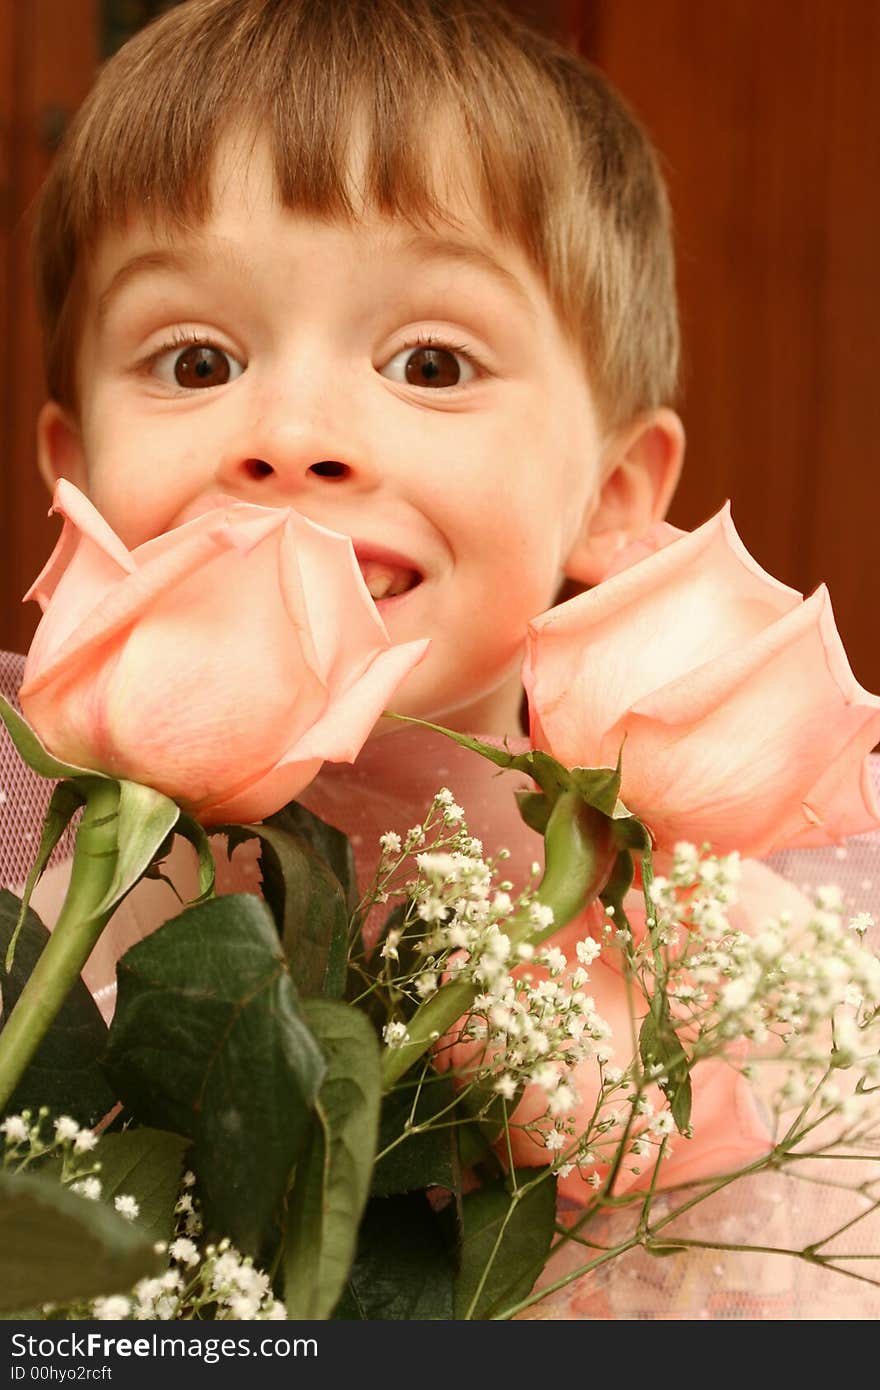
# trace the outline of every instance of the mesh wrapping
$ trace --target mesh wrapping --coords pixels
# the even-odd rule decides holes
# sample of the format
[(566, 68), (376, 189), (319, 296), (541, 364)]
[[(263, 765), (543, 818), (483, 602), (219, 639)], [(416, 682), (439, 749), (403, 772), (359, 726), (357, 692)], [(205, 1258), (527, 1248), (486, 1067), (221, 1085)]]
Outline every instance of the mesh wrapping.
[[(41, 827), (52, 791), (52, 784), (32, 772), (21, 760), (7, 732), (4, 724), (0, 723), (0, 888), (11, 888), (23, 883), (32, 865), (39, 843)], [(17, 692), (21, 683), (24, 657), (0, 651), (0, 693), (18, 709)], [(59, 843), (51, 862), (57, 862), (71, 852), (71, 835), (69, 831)]]
[[(702, 1248), (658, 1259), (638, 1249), (547, 1297), (524, 1316), (546, 1319), (872, 1319), (880, 1315), (880, 1291), (864, 1280), (853, 1280), (789, 1256)], [(820, 1159), (799, 1167), (800, 1177), (768, 1173), (736, 1183), (697, 1206), (664, 1233), (666, 1237), (799, 1249), (837, 1229), (871, 1205), (868, 1196), (841, 1190), (821, 1181), (845, 1168), (847, 1181), (880, 1182), (880, 1160), (872, 1158), (858, 1164), (832, 1164)], [(52, 786), (25, 767), (0, 724), (0, 887), (21, 885), (31, 865)], [(852, 838), (845, 847), (785, 852), (767, 862), (803, 890), (834, 882), (852, 910), (867, 910), (880, 920), (880, 833)], [(880, 1219), (877, 1212), (843, 1232), (828, 1249), (852, 1256), (851, 1268), (866, 1279), (880, 1279), (880, 1258), (863, 1258), (880, 1251)], [(14, 703), (23, 668), (23, 658), (0, 652), (0, 692)], [(608, 1245), (626, 1233), (626, 1212), (608, 1218), (602, 1231), (590, 1227), (590, 1238)], [(551, 1283), (584, 1261), (584, 1253), (563, 1252), (544, 1279)], [(69, 834), (54, 853), (56, 860), (71, 852)], [(435, 767), (429, 776), (435, 791), (444, 768)], [(873, 758), (873, 775), (880, 790), (880, 758)], [(326, 815), (330, 806), (324, 803), (313, 808)], [(393, 824), (390, 805), (386, 824)]]

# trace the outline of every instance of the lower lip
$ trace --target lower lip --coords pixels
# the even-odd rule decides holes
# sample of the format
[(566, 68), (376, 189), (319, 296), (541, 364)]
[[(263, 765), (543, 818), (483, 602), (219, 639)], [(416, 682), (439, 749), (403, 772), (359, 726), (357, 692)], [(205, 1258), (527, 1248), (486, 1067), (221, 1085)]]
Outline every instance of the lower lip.
[(395, 611), (409, 599), (423, 588), (425, 582), (423, 578), (419, 583), (397, 595), (389, 596), (374, 600), (380, 613)]

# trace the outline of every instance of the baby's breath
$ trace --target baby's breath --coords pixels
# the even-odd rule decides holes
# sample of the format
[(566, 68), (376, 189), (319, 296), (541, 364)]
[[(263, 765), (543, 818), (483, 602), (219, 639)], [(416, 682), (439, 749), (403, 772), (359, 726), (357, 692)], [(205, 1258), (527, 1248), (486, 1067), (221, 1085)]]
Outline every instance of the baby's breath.
[[(158, 1243), (156, 1253), (167, 1257), (168, 1268), (158, 1275), (139, 1280), (132, 1289), (66, 1306), (46, 1308), (46, 1316), (103, 1320), (264, 1320), (287, 1319), (286, 1306), (274, 1296), (270, 1275), (256, 1267), (250, 1257), (243, 1256), (228, 1239), (202, 1247), (198, 1242), (203, 1230), (199, 1203), (194, 1193), (195, 1175), (188, 1171), (182, 1177), (175, 1208), (177, 1227), (170, 1244)], [(122, 1194), (113, 1199), (116, 1210), (130, 1220), (136, 1220), (140, 1211), (135, 1198)], [(86, 1178), (70, 1185), (76, 1191), (95, 1180)]]
[[(737, 855), (715, 857), (692, 846), (678, 846), (670, 874), (655, 877), (648, 894), (657, 919), (654, 931), (633, 956), (633, 965), (647, 997), (662, 988), (692, 1041), (691, 1063), (728, 1052), (732, 1043), (744, 1039), (753, 1045), (749, 1074), (762, 1059), (773, 1062), (782, 1075), (770, 1100), (778, 1111), (812, 1101), (827, 1114), (854, 1112), (880, 1072), (880, 959), (863, 945), (866, 931), (874, 924), (868, 913), (846, 920), (842, 896), (835, 884), (818, 887), (803, 921), (795, 922), (789, 910), (762, 921), (752, 934), (732, 927), (728, 911), (736, 902), (740, 868)], [(663, 975), (658, 977), (652, 947), (679, 936), (678, 953), (663, 958)], [(829, 1067), (851, 1071), (852, 1083), (844, 1092), (834, 1083), (820, 1085), (820, 1077)]]

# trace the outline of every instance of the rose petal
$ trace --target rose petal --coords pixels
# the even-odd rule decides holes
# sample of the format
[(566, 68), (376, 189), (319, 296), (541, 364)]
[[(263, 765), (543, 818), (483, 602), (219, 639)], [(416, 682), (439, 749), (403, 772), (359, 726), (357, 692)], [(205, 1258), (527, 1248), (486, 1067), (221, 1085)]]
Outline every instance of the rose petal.
[(422, 656), (426, 642), (393, 647), (358, 567), (350, 540), (307, 521), (288, 508), (264, 508), (227, 499), (129, 553), (85, 499), (69, 486), (59, 489), (58, 506), (67, 513), (65, 537), (37, 587), (48, 604), (30, 655), (20, 695), (24, 711), (50, 750), (69, 761), (152, 786), (189, 808), (219, 821), (235, 814), (264, 817), (304, 789), (324, 759), (354, 759), (401, 680)]
[(761, 632), (768, 623), (799, 606), (801, 595), (767, 575), (746, 552), (725, 509), (701, 528), (530, 623), (524, 680), (531, 707), (537, 712), (544, 746), (569, 765), (600, 765), (602, 737), (628, 709), (669, 682), (735, 649)]

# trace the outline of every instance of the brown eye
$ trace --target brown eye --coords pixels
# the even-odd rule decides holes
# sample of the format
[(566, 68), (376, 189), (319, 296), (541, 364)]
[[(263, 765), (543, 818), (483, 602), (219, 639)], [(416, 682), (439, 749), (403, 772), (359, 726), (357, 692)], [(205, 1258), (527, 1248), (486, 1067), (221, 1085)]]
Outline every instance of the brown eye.
[(405, 366), (405, 378), (408, 383), (419, 386), (438, 387), (447, 387), (457, 385), (461, 378), (461, 369), (456, 355), (447, 349), (423, 346), (410, 351)]
[(200, 388), (220, 386), (229, 381), (231, 375), (230, 360), (223, 351), (208, 345), (194, 344), (177, 355), (174, 362), (174, 378), (179, 386), (187, 388)]
[(433, 339), (429, 341), (416, 341), (399, 351), (379, 369), (381, 374), (390, 380), (422, 388), (447, 388), (466, 385), (476, 380), (480, 374), (468, 348), (451, 344), (445, 345)]

